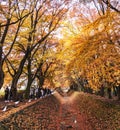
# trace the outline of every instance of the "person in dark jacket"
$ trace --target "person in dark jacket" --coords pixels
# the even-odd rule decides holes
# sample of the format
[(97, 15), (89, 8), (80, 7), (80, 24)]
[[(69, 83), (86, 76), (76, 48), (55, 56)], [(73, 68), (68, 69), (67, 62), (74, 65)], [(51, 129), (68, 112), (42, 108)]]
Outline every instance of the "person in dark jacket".
[(5, 97), (4, 95), (5, 101), (8, 101), (9, 99), (8, 100), (9, 96), (9, 89), (10, 88), (6, 87), (5, 92)]

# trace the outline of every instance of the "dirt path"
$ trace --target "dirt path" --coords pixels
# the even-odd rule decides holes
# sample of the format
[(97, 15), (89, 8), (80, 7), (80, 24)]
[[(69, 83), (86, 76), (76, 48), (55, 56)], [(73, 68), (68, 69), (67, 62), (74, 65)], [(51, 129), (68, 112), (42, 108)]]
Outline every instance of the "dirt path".
[(69, 96), (66, 95), (62, 96), (58, 93), (57, 92), (52, 95), (41, 100), (40, 100), (36, 103), (13, 114), (6, 119), (2, 120), (0, 123), (0, 130), (93, 130), (91, 127), (91, 126), (87, 120), (87, 118), (85, 115), (81, 114), (79, 110), (78, 111), (78, 106), (76, 102), (75, 101), (77, 94), (78, 93), (73, 93)]
[(57, 130), (70, 130), (68, 129), (73, 130), (92, 130), (91, 126), (87, 120), (87, 117), (85, 115), (81, 114), (79, 110), (78, 109), (77, 103), (75, 101), (77, 94), (78, 93), (73, 92), (75, 93), (71, 94), (71, 96), (69, 96), (65, 95), (64, 97), (62, 96), (58, 93), (55, 94), (55, 97), (59, 100), (61, 104), (59, 110), (59, 120), (60, 122), (58, 123)]

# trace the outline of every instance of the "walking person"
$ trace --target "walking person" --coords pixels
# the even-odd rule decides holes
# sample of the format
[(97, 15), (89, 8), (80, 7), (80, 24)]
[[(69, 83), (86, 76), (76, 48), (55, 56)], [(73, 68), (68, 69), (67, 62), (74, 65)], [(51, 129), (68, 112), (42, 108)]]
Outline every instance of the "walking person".
[(12, 101), (13, 99), (13, 94), (11, 93), (13, 93), (11, 88), (9, 86), (9, 100)]
[(4, 95), (5, 102), (8, 102), (9, 98), (9, 90), (8, 85), (5, 90), (5, 97)]

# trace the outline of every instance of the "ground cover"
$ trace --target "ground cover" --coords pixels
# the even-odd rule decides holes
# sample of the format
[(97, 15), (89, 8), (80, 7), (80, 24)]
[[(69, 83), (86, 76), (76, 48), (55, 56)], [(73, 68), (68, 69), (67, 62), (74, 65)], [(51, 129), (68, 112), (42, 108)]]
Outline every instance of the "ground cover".
[(89, 121), (91, 125), (94, 130), (120, 130), (120, 102), (114, 100), (110, 100), (97, 96), (83, 93), (79, 93), (76, 99), (76, 100), (80, 112), (85, 114), (86, 116), (87, 114), (88, 120)]
[(71, 92), (67, 94), (62, 94), (62, 95), (56, 92), (54, 95), (49, 96), (42, 99), (38, 99), (36, 102), (35, 100), (31, 102), (32, 104), (27, 103), (27, 104), (24, 102), (19, 104), (18, 108), (11, 107), (9, 111), (4, 112), (6, 113), (2, 112), (0, 114), (4, 115), (4, 118), (1, 120), (0, 125), (0, 130), (52, 130), (120, 130), (120, 102), (114, 100), (110, 100), (98, 96), (80, 92)]

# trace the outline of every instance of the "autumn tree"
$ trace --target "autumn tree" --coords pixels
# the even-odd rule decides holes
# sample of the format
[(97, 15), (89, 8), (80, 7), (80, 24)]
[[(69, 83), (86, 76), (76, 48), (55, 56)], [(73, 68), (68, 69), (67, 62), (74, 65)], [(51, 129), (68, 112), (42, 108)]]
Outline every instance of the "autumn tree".
[[(82, 48), (78, 54), (82, 54), (79, 56), (77, 56), (81, 62), (79, 65), (85, 69), (85, 71), (86, 75), (89, 80), (89, 84), (95, 88), (98, 86), (100, 87), (102, 84), (107, 83), (105, 86), (109, 88), (110, 86), (111, 88), (116, 81), (116, 80), (113, 79), (115, 78), (114, 73), (118, 73), (119, 73), (118, 70), (114, 68), (118, 67), (117, 68), (119, 67), (119, 62), (117, 59), (119, 58), (119, 54), (118, 35), (120, 34), (115, 34), (114, 26), (116, 29), (117, 25), (117, 24), (114, 20), (110, 23), (106, 16), (105, 20), (109, 22), (106, 23), (107, 24), (106, 28), (102, 29), (105, 31), (103, 33), (103, 31), (99, 33), (99, 30), (96, 31), (96, 32), (98, 31), (98, 34), (93, 31), (91, 35), (93, 35), (94, 36), (90, 36), (90, 39), (88, 38), (85, 44), (87, 45), (82, 44), (80, 45)], [(110, 14), (108, 17), (108, 19), (109, 19), (110, 18)], [(95, 28), (95, 22), (94, 24), (94, 30)], [(108, 26), (109, 23), (111, 25), (112, 26)], [(109, 63), (112, 65), (107, 65), (105, 64), (109, 64)], [(88, 29), (88, 27), (86, 31), (90, 30)], [(109, 30), (111, 29), (112, 31), (110, 32)], [(107, 34), (105, 38), (105, 33)], [(91, 84), (91, 80), (92, 82), (94, 84)], [(116, 13), (115, 16), (117, 18)], [(118, 74), (118, 78), (119, 76), (119, 74)], [(92, 64), (92, 69), (91, 67)], [(117, 19), (115, 20), (117, 21)], [(105, 25), (105, 21), (104, 23)], [(113, 65), (111, 64), (115, 64)], [(118, 80), (117, 82), (119, 82)], [(112, 20), (112, 17), (111, 19)]]
[[(16, 66), (14, 70), (12, 84), (12, 91), (15, 98), (16, 96), (15, 92), (16, 94), (17, 85), (20, 75), (22, 74), (25, 63), (31, 64), (31, 57), (34, 61), (34, 58), (33, 58), (38, 51), (41, 44), (44, 44), (44, 42), (55, 30), (59, 25), (60, 22), (64, 16), (67, 10), (68, 10), (66, 4), (68, 4), (68, 1), (53, 1), (45, 0), (40, 2), (38, 1), (31, 2), (27, 8), (29, 9), (27, 10), (33, 9), (33, 11), (30, 15), (24, 22), (22, 26), (21, 32), (20, 32), (18, 41), (16, 42), (14, 50), (11, 52), (15, 53), (20, 52), (22, 58), (19, 59), (19, 65)], [(9, 56), (9, 63), (11, 62)], [(13, 66), (14, 62), (10, 64)], [(29, 69), (29, 66), (28, 67)]]
[[(32, 10), (27, 12), (26, 11), (26, 3), (27, 5), (26, 1), (24, 2), (20, 2), (18, 1), (14, 2), (10, 0), (7, 2), (0, 2), (0, 16), (1, 14), (0, 23), (0, 89), (3, 85), (4, 81), (4, 73), (3, 68), (4, 62), (6, 59), (10, 54), (17, 39), (18, 35), (19, 32), (23, 22), (29, 15), (30, 13), (31, 15)], [(22, 9), (20, 9), (21, 7), (21, 3), (23, 7)]]
[(37, 48), (38, 50), (35, 55), (35, 52), (33, 56), (32, 54), (30, 58), (29, 56), (27, 61), (29, 62), (25, 65), (27, 65), (27, 72), (28, 80), (26, 90), (26, 95), (25, 95), (27, 99), (29, 96), (30, 88), (34, 80), (37, 80), (38, 82), (37, 86), (40, 88), (42, 88), (44, 84), (45, 78), (46, 80), (49, 76), (49, 75), (48, 71), (50, 67), (53, 63), (55, 55), (54, 50), (53, 52), (54, 47), (50, 41), (45, 41), (45, 43), (44, 44), (40, 44), (42, 45), (38, 48)]
[[(73, 39), (73, 41), (71, 37), (69, 38), (71, 42), (66, 41), (65, 45), (68, 42), (68, 46), (67, 47), (64, 51), (64, 56), (66, 53), (67, 57), (71, 59), (70, 63), (67, 64), (67, 70), (68, 74), (72, 76), (75, 80), (78, 79), (74, 77), (83, 77), (87, 79), (88, 83), (88, 87), (93, 88), (91, 89), (97, 90), (103, 86), (109, 90), (112, 88), (113, 84), (115, 84), (119, 86), (119, 69), (115, 69), (120, 67), (119, 66), (119, 38), (119, 13), (113, 10), (112, 11), (110, 7), (105, 7), (105, 3), (104, 6), (103, 8), (98, 7), (99, 10), (94, 11), (95, 15), (94, 14), (94, 19), (90, 20), (90, 22), (85, 23), (81, 26), (79, 26), (79, 33), (75, 34)], [(103, 11), (104, 7), (105, 12), (101, 14), (98, 14), (98, 11)], [(68, 56), (67, 53), (68, 53), (70, 54)], [(97, 6), (99, 5), (97, 2)], [(118, 74), (117, 75), (117, 76), (114, 75)], [(90, 14), (85, 14), (88, 15)]]

